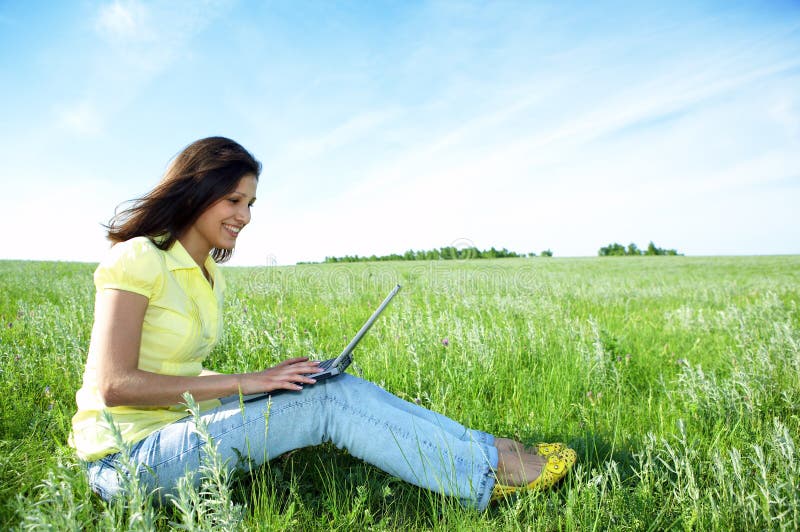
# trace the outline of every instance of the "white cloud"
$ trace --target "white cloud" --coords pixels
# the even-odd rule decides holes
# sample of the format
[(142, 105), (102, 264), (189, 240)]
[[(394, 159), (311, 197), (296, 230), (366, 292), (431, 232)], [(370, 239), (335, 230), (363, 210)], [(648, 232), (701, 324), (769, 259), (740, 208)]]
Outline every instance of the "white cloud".
[(800, 100), (796, 94), (783, 91), (774, 96), (774, 99), (768, 110), (769, 116), (789, 133), (793, 138), (800, 139)]
[(112, 3), (101, 7), (95, 23), (96, 30), (104, 37), (112, 41), (137, 40), (152, 37), (152, 32), (148, 25), (148, 10), (146, 6), (134, 0), (121, 1), (116, 0)]
[(305, 137), (301, 140), (290, 143), (287, 149), (289, 158), (306, 158), (317, 157), (346, 144), (352, 143), (374, 131), (397, 115), (396, 111), (387, 110), (383, 111), (367, 112), (351, 118), (326, 133), (310, 137)]
[(216, 17), (228, 2), (173, 2), (146, 4), (136, 0), (117, 0), (99, 7), (94, 22), (94, 28), (104, 45), (94, 47), (90, 54), (77, 57), (70, 79), (66, 83), (82, 80), (65, 92), (84, 94), (81, 98), (58, 102), (54, 105), (56, 125), (81, 135), (96, 135), (102, 133), (106, 124), (133, 101), (163, 72), (184, 54), (188, 54), (190, 40)]

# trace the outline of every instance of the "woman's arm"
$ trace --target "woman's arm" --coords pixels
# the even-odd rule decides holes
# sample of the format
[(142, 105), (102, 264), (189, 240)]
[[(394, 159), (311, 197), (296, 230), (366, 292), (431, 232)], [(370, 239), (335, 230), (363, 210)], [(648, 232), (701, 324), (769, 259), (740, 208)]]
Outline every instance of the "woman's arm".
[(314, 380), (304, 375), (318, 371), (317, 362), (310, 361), (305, 357), (289, 359), (274, 367), (258, 372), (230, 375), (209, 373), (195, 377), (170, 376), (139, 370), (138, 362), (143, 322), (149, 299), (141, 295), (123, 290), (105, 289), (98, 294), (97, 298), (91, 348), (98, 358), (97, 377), (100, 394), (106, 406), (159, 406), (179, 404), (183, 401), (182, 394), (188, 390), (197, 401), (222, 397), (238, 393), (247, 394), (273, 391), (278, 389), (299, 390), (302, 383), (314, 384)]

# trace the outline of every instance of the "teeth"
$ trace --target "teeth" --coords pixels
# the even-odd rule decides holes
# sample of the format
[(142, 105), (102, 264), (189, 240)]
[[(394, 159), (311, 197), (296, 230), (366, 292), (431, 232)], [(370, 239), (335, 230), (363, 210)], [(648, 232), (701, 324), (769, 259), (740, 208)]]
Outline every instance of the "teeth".
[(223, 224), (225, 228), (237, 234), (241, 231), (241, 227), (237, 227), (226, 224)]

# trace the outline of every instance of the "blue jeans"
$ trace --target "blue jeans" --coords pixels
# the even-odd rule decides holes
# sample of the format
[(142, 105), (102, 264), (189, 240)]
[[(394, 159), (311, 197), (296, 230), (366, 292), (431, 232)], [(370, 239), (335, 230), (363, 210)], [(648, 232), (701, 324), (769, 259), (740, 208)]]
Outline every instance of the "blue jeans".
[[(245, 403), (243, 412), (237, 397), (224, 400), (221, 406), (201, 415), (228, 468), (249, 467), (238, 459), (237, 452), (250, 459), (250, 465), (258, 465), (289, 451), (330, 441), (359, 458), (414, 485), (458, 498), (463, 505), (481, 510), (487, 506), (495, 480), (498, 457), (493, 435), (467, 428), (444, 416), (403, 400), (369, 382), (346, 374), (306, 387), (300, 392), (283, 392)], [(167, 494), (174, 494), (177, 482), (188, 471), (198, 471), (205, 442), (194, 430), (194, 418), (188, 417), (171, 424), (133, 445), (131, 455), (139, 470), (139, 477), (148, 489), (157, 489), (162, 502)], [(93, 489), (107, 501), (120, 493), (119, 458), (118, 453), (88, 464), (89, 482)]]

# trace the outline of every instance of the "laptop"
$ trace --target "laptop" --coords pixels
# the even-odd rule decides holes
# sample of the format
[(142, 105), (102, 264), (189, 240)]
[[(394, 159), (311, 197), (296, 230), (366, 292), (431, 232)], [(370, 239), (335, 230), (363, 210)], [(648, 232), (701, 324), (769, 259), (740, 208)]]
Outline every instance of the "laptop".
[[(352, 361), (352, 352), (360, 341), (390, 302), (401, 288), (401, 285), (397, 284), (390, 292), (361, 328), (343, 350), (337, 357), (328, 359), (319, 363), (320, 372), (307, 375), (314, 379), (318, 382), (325, 379), (330, 378), (345, 372)], [(283, 390), (275, 390), (277, 391), (252, 394), (242, 396), (243, 401), (248, 401), (257, 399), (267, 395), (274, 394)], [(302, 386), (311, 386), (309, 383)]]

